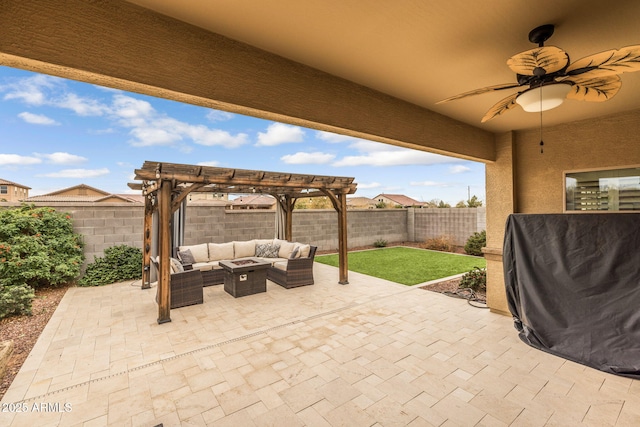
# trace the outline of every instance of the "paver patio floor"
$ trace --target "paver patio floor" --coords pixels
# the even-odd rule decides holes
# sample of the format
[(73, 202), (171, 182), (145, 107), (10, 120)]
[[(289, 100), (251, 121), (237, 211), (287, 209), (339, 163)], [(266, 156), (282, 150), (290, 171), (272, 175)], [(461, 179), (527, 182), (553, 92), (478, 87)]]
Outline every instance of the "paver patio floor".
[(640, 381), (614, 376), (533, 349), (520, 342), (510, 318), (469, 306), (465, 301), (350, 272), (348, 286), (337, 285), (338, 269), (315, 263), (316, 285), (287, 290), (268, 281), (267, 292), (235, 299), (218, 286), (205, 288), (204, 304), (172, 310), (172, 323), (158, 325), (155, 289), (140, 291), (139, 284), (123, 283), (97, 288), (71, 288), (67, 293), (3, 399), (0, 420), (1, 426), (180, 426), (449, 426), (640, 425)]

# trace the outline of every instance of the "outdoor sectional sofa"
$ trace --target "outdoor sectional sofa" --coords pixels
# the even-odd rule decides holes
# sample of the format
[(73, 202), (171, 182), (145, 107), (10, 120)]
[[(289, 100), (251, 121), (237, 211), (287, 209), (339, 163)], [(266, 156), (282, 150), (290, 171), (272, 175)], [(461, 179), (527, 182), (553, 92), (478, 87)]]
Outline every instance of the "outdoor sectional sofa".
[[(276, 239), (263, 240), (259, 239), (245, 241), (236, 241), (225, 243), (205, 243), (194, 245), (178, 246), (177, 251), (178, 258), (184, 270), (200, 270), (204, 287), (224, 283), (224, 271), (218, 262), (248, 258), (257, 258), (272, 264), (267, 270), (267, 279), (272, 281), (286, 288), (291, 288), (314, 284), (313, 271), (314, 258), (317, 247), (310, 245)], [(179, 271), (180, 267), (174, 265), (174, 271)]]

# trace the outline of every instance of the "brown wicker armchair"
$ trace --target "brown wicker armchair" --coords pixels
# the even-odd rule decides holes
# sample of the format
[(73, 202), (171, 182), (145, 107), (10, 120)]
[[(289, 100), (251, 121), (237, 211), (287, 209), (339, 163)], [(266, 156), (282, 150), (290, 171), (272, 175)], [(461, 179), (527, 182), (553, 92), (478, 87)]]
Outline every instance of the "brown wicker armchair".
[(287, 262), (287, 267), (285, 271), (274, 267), (269, 268), (267, 271), (267, 279), (280, 285), (288, 289), (301, 286), (314, 285), (313, 268), (314, 258), (317, 247), (315, 246), (310, 246), (310, 252), (308, 258), (303, 258), (289, 259)]
[[(189, 270), (181, 272), (171, 273), (170, 278), (170, 309), (203, 303), (203, 279), (200, 270)], [(159, 266), (156, 260), (152, 259), (152, 263), (155, 267), (159, 272)], [(156, 302), (158, 297), (156, 296)]]

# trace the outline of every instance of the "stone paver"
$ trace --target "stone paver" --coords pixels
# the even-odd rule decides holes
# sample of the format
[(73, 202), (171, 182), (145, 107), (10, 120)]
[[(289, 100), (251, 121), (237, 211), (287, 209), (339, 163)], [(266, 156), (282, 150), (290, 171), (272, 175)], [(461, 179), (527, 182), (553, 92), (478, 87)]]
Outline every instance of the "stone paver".
[(142, 291), (137, 283), (123, 283), (97, 288), (70, 288), (1, 403), (0, 426), (153, 426), (157, 425), (252, 426), (449, 426), (640, 425), (640, 382), (600, 372), (528, 347), (518, 339), (510, 318), (472, 307), (465, 301), (353, 273), (347, 286), (338, 285), (336, 268), (315, 264), (316, 285), (287, 290), (269, 282), (265, 293), (234, 299), (219, 286), (205, 288), (204, 304), (172, 310), (172, 323), (158, 325), (154, 289)]

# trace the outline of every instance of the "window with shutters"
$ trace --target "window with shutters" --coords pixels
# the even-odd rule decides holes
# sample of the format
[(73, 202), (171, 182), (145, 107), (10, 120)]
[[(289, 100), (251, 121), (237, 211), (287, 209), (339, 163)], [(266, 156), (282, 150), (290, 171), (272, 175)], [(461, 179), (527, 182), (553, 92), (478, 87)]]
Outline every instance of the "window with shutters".
[(565, 212), (586, 211), (640, 211), (640, 167), (627, 167), (618, 169), (607, 169), (565, 172)]

